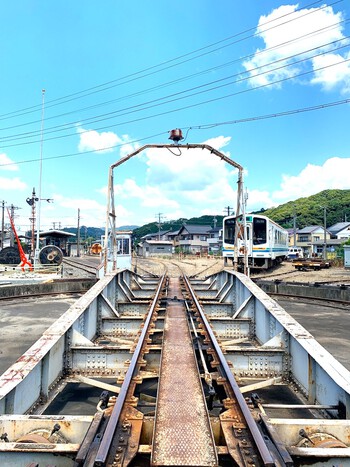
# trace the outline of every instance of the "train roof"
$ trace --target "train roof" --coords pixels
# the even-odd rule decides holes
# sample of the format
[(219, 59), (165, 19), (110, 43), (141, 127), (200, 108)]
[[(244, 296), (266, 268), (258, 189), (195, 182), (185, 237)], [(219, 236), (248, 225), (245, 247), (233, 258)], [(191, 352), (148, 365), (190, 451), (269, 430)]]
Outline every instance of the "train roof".
[[(250, 214), (246, 214), (246, 219), (248, 220), (249, 217), (254, 218), (252, 217), (257, 217), (266, 219), (279, 228), (288, 232), (285, 228), (281, 226), (276, 222), (267, 216), (263, 214), (258, 214), (248, 213)], [(224, 221), (228, 219), (234, 219), (237, 217), (233, 215), (231, 216), (226, 216), (224, 219)], [(242, 218), (242, 215), (240, 215), (239, 218)]]

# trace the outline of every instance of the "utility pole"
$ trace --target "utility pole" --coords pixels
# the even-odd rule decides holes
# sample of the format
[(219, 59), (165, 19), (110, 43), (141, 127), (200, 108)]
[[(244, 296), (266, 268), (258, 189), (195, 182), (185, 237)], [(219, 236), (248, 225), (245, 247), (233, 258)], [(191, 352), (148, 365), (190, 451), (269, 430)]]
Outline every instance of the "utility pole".
[[(34, 263), (35, 261), (35, 252), (36, 242), (35, 235), (36, 213), (36, 202), (38, 202), (44, 200), (48, 202), (48, 203), (53, 202), (53, 199), (46, 199), (40, 198), (36, 196), (35, 187), (33, 187), (31, 199), (29, 196), (26, 200), (27, 204), (32, 207), (31, 208), (31, 216), (29, 219), (31, 223), (31, 258)], [(38, 240), (37, 241), (37, 245), (39, 245)]]
[(158, 239), (160, 242), (160, 233), (161, 223), (163, 219), (162, 214), (163, 213), (159, 213), (157, 214), (158, 218)]
[(35, 202), (39, 200), (36, 196), (35, 189), (33, 186), (32, 196), (31, 198), (27, 197), (26, 201), (31, 207), (31, 215), (30, 219), (31, 225), (31, 257), (32, 261), (34, 260), (35, 242), (35, 224), (36, 220), (35, 207)]
[(4, 241), (5, 231), (4, 216), (5, 206), (5, 202), (3, 199), (2, 204), (2, 216), (1, 233), (1, 249), (5, 248), (4, 247)]
[(293, 205), (294, 210), (293, 211), (293, 245), (296, 246), (296, 214), (295, 205)]
[[(21, 209), (20, 208), (11, 204), (10, 209), (10, 214), (13, 221), (14, 221), (14, 214), (15, 210)], [(14, 233), (12, 228), (10, 231), (10, 246), (13, 247), (14, 245)]]
[(323, 254), (323, 258), (325, 261), (327, 256), (326, 249), (326, 220), (327, 222), (326, 215), (327, 217), (326, 211), (326, 207), (324, 207), (324, 239)]
[(77, 257), (80, 257), (80, 208), (78, 208), (78, 215), (77, 232)]
[(229, 206), (228, 206), (224, 208), (224, 213), (227, 212), (227, 216), (231, 216), (229, 215), (233, 214), (233, 208)]

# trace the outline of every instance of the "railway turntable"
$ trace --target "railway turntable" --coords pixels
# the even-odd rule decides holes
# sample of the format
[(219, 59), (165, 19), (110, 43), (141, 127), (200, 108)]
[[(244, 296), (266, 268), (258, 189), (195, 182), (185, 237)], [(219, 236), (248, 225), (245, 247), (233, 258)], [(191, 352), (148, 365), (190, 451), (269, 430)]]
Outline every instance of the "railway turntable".
[(170, 278), (165, 274), (159, 277), (141, 276), (125, 268), (102, 278), (44, 333), (40, 339), (0, 377), (0, 466), (145, 466), (321, 466), (350, 465), (350, 373), (338, 362), (298, 323), (246, 276), (232, 271), (224, 271), (201, 280), (184, 276)]
[(217, 465), (218, 461), (210, 421), (192, 342), (190, 331), (187, 320), (186, 309), (183, 301), (179, 301), (177, 297), (181, 296), (181, 291), (178, 279), (170, 279), (168, 294), (170, 298), (165, 319), (162, 355), (160, 367), (157, 408), (154, 431), (151, 464), (156, 466), (171, 465), (195, 465), (208, 466)]

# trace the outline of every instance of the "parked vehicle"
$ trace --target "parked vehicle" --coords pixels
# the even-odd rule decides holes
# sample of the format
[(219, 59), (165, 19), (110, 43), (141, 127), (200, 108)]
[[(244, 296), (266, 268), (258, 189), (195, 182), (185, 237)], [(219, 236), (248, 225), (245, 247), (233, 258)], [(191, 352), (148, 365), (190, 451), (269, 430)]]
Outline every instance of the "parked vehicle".
[(290, 259), (302, 258), (304, 257), (303, 250), (301, 247), (297, 247), (293, 246), (288, 248), (287, 258)]

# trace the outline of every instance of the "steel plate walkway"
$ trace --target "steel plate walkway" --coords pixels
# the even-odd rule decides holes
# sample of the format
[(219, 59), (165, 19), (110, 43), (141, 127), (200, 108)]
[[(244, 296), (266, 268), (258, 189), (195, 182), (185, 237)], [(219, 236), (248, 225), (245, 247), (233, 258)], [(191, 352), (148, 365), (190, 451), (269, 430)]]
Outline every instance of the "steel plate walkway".
[[(168, 303), (165, 321), (164, 338), (161, 365), (159, 389), (151, 466), (217, 466), (218, 462), (201, 383), (193, 350), (191, 336), (188, 327), (184, 302), (173, 300)], [(168, 297), (182, 297), (179, 279), (170, 278)]]

